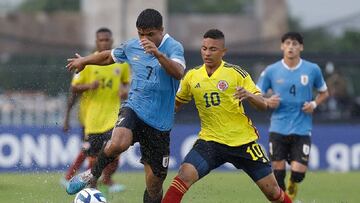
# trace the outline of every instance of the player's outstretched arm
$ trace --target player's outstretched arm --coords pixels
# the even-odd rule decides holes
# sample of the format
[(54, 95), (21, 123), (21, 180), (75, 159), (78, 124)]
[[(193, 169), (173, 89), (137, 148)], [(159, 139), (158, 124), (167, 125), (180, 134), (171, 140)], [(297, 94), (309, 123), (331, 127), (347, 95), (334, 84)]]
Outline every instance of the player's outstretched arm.
[(268, 98), (265, 98), (265, 100), (267, 104), (268, 108), (274, 109), (278, 107), (280, 103), (280, 99), (279, 95), (274, 94), (276, 95), (272, 95)]
[(107, 65), (115, 63), (111, 55), (111, 50), (106, 50), (96, 54), (89, 55), (85, 57), (81, 57), (79, 54), (75, 54), (76, 57), (74, 58), (69, 58), (66, 67), (69, 71), (74, 71), (77, 73), (81, 71), (85, 68), (86, 65)]
[(74, 94), (71, 90), (70, 88), (70, 91), (67, 101), (66, 109), (64, 119), (63, 128), (63, 132), (68, 132), (70, 128), (69, 119), (70, 121), (70, 114), (71, 110), (75, 103), (77, 96), (77, 94)]
[(240, 101), (247, 100), (252, 106), (258, 110), (266, 110), (267, 108), (267, 104), (264, 97), (260, 94), (254, 94), (246, 90), (245, 88), (241, 87), (237, 87), (235, 92), (234, 97), (240, 100)]

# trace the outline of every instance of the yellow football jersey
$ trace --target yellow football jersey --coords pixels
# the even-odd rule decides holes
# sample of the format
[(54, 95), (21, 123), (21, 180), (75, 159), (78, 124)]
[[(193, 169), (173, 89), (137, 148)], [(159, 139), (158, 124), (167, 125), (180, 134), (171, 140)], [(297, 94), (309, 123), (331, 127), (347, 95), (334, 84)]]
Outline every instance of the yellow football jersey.
[[(86, 91), (80, 95), (79, 103), (78, 118), (78, 119), (81, 125), (84, 126), (85, 124), (86, 111), (88, 100), (89, 97), (87, 96), (88, 92)], [(73, 86), (73, 85), (85, 83), (82, 80), (84, 79), (81, 77), (79, 77), (80, 73), (79, 74), (75, 74), (72, 79), (71, 85)]]
[(237, 87), (242, 87), (254, 94), (261, 94), (248, 73), (237, 65), (233, 65), (222, 61), (221, 66), (209, 77), (206, 71), (205, 65), (203, 65), (188, 71), (181, 82), (179, 91), (176, 96), (176, 100), (182, 103), (186, 103), (190, 101), (194, 98), (201, 122), (201, 130), (198, 137), (207, 141), (213, 141), (230, 146), (239, 146), (258, 139), (258, 134), (257, 130), (253, 125), (251, 121), (245, 114), (243, 106), (241, 102), (233, 96)]
[(90, 134), (103, 133), (113, 128), (117, 119), (121, 101), (120, 102), (119, 90), (122, 83), (130, 83), (130, 69), (127, 63), (119, 64), (115, 63), (107, 66), (88, 65), (84, 70), (75, 76), (77, 80), (74, 80), (73, 85), (82, 84), (89, 84), (99, 80), (99, 86), (97, 89), (85, 91), (82, 96), (82, 100), (85, 100), (86, 106), (82, 108), (87, 112), (82, 113), (84, 114), (85, 133), (86, 135)]

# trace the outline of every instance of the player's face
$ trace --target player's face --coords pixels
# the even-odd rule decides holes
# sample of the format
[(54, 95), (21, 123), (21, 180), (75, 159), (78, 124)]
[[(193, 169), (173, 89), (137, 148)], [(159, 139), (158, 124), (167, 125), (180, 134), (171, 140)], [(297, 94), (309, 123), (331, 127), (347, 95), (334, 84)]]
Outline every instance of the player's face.
[(202, 58), (205, 65), (210, 68), (217, 68), (221, 63), (222, 59), (225, 54), (226, 50), (224, 47), (224, 40), (220, 39), (204, 38), (202, 43), (201, 52)]
[(290, 39), (286, 39), (281, 45), (281, 50), (283, 51), (284, 57), (290, 59), (299, 58), (300, 56), (301, 51), (303, 51), (303, 45), (301, 44), (296, 40)]
[(138, 35), (140, 39), (140, 40), (144, 38), (145, 38), (152, 42), (158, 47), (160, 45), (163, 38), (163, 28), (158, 29), (156, 28), (142, 29), (138, 28)]
[(100, 51), (109, 50), (112, 48), (113, 41), (112, 36), (109, 32), (98, 32), (96, 36), (96, 41), (97, 51), (102, 52)]

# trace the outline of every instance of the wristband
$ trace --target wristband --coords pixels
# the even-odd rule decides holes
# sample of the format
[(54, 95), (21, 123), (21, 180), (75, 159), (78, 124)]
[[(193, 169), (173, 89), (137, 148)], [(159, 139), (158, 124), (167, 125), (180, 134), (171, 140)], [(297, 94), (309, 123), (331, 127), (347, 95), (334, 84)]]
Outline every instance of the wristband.
[(314, 110), (315, 109), (316, 109), (317, 106), (316, 101), (311, 101), (310, 104)]

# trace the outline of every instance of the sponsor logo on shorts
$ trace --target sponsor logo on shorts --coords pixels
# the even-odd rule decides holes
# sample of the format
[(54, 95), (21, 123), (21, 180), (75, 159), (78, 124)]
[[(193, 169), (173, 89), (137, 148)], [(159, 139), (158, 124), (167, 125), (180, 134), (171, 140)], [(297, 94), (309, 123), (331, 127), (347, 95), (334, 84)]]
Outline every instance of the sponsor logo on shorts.
[(306, 144), (304, 144), (303, 147), (303, 152), (305, 155), (309, 155), (310, 153), (310, 146)]
[(169, 156), (164, 156), (162, 162), (162, 166), (166, 168), (167, 166), (168, 168), (169, 162)]
[(125, 118), (123, 116), (121, 119), (120, 117), (116, 124), (116, 126), (120, 125), (121, 123)]

